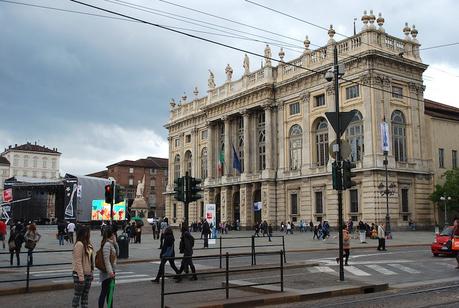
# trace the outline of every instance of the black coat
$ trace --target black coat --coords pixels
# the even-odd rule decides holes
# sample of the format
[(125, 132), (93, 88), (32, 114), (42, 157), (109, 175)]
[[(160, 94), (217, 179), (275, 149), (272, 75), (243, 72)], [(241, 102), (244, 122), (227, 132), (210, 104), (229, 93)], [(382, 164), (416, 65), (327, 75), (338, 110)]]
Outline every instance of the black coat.
[(175, 239), (173, 234), (171, 233), (169, 234), (164, 234), (164, 240), (160, 255), (161, 256), (166, 252), (167, 248), (172, 246), (172, 256), (170, 257), (175, 257), (174, 245)]
[(182, 236), (181, 238), (180, 245), (180, 252), (184, 254), (184, 256), (192, 256), (193, 254), (194, 238), (189, 232), (185, 232)]

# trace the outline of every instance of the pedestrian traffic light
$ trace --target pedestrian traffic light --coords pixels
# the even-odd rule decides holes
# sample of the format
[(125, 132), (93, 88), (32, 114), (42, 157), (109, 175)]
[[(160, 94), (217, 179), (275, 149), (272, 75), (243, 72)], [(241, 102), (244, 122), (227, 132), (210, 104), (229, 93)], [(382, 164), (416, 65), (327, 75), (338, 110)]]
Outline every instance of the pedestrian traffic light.
[(174, 180), (174, 198), (178, 201), (185, 201), (184, 186), (184, 177), (180, 177)]
[(342, 190), (343, 187), (342, 182), (342, 174), (341, 169), (338, 163), (335, 160), (332, 165), (332, 177), (333, 189), (336, 190)]
[(193, 202), (198, 200), (202, 198), (202, 195), (199, 193), (204, 190), (199, 186), (202, 182), (202, 180), (200, 179), (190, 177), (189, 179), (189, 183), (190, 182), (188, 186), (189, 190), (189, 196), (188, 200), (189, 202)]
[(357, 175), (351, 171), (353, 170), (351, 169), (356, 168), (356, 164), (352, 162), (348, 161), (343, 161), (343, 170), (342, 174), (343, 178), (343, 188), (346, 189), (350, 188), (356, 185), (357, 184), (353, 181), (351, 179)]
[(113, 189), (112, 184), (108, 184), (106, 185), (105, 186), (105, 203), (110, 204), (113, 202)]

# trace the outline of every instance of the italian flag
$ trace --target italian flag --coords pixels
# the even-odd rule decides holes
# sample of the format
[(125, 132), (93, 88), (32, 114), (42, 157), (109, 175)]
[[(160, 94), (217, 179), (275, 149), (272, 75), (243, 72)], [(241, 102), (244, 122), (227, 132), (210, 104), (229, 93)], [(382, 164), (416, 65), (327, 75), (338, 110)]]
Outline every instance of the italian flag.
[(219, 171), (221, 175), (223, 175), (224, 163), (224, 152), (222, 151), (220, 151), (219, 156), (218, 164), (217, 168), (218, 166), (218, 171)]

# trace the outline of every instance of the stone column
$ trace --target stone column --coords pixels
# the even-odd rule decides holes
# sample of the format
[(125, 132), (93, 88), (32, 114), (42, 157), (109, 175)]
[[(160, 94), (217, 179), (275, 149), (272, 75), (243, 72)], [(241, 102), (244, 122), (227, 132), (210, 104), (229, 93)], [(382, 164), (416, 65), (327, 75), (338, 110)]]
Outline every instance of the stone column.
[(232, 144), (231, 146), (230, 130), (231, 122), (229, 118), (227, 117), (221, 118), (224, 122), (224, 144), (225, 142), (224, 149), (224, 171), (223, 175), (225, 176), (229, 176), (231, 172), (232, 167), (231, 158), (231, 150)]
[(167, 191), (171, 191), (174, 180), (174, 167), (173, 169), (174, 164), (174, 160), (175, 158), (173, 154), (172, 147), (173, 141), (174, 139), (170, 136), (168, 136), (169, 148), (169, 153), (168, 158), (169, 156), (168, 165), (168, 178)]
[(198, 151), (198, 139), (197, 141), (198, 135), (198, 130), (194, 127), (191, 131), (192, 154), (192, 165), (191, 172), (190, 176), (195, 177), (199, 174), (198, 169), (199, 164), (198, 159), (199, 156), (200, 158), (200, 154)]
[(244, 165), (243, 167), (244, 171), (243, 173), (247, 175), (251, 173), (250, 166), (250, 120), (249, 113), (246, 109), (242, 112), (243, 118), (243, 126), (244, 124), (243, 132), (244, 144), (243, 142), (244, 160)]
[(301, 166), (302, 174), (307, 174), (312, 162), (311, 149), (311, 137), (310, 139), (311, 134), (310, 113), (310, 93), (306, 90), (301, 97), (301, 104), (303, 107), (303, 112), (302, 129), (303, 133), (302, 140), (302, 164)]
[(286, 167), (285, 151), (286, 149), (285, 126), (284, 121), (284, 113), (285, 103), (284, 101), (280, 101), (278, 102), (277, 111), (278, 133), (278, 149), (277, 147), (278, 155), (278, 167), (277, 171), (278, 173), (278, 177), (282, 177)]
[(213, 178), (214, 170), (213, 158), (214, 158), (215, 137), (215, 126), (214, 124), (209, 122), (208, 127), (207, 151), (208, 156), (207, 159), (208, 178), (210, 179)]
[(221, 222), (225, 221), (226, 222), (231, 219), (232, 208), (231, 203), (232, 205), (232, 190), (231, 186), (223, 186), (221, 190)]
[(185, 135), (186, 134), (182, 133), (179, 136), (180, 151), (179, 149), (180, 156), (180, 176), (185, 176), (185, 167), (186, 169), (185, 162), (185, 153), (184, 149), (185, 139)]
[(252, 206), (253, 202), (252, 201), (252, 191), (251, 187), (253, 187), (249, 184), (242, 184), (240, 187), (240, 224), (244, 229), (248, 229), (252, 227), (252, 211), (253, 213)]
[(264, 169), (270, 170), (272, 169), (273, 163), (273, 157), (272, 153), (273, 145), (272, 130), (273, 132), (272, 123), (272, 105), (268, 105), (264, 107), (265, 115), (265, 132), (266, 140), (265, 138), (266, 151), (265, 156), (266, 154), (266, 168)]

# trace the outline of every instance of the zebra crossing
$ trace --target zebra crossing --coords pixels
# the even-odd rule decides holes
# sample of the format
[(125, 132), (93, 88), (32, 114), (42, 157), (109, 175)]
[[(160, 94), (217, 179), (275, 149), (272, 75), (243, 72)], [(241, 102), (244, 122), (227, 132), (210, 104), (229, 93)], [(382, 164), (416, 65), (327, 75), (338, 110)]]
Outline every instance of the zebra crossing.
[[(388, 276), (403, 275), (409, 274), (413, 275), (421, 274), (421, 271), (418, 270), (411, 265), (410, 266), (406, 265), (406, 262), (398, 262), (384, 261), (384, 264), (377, 262), (380, 264), (369, 264), (366, 262), (356, 262), (356, 264), (350, 264), (350, 266), (345, 266), (344, 269), (346, 273), (356, 276), (362, 277), (375, 275), (375, 274)], [(326, 273), (334, 275), (338, 275), (338, 264), (325, 261), (321, 261), (322, 265), (306, 268), (311, 273)]]
[[(37, 278), (44, 279), (48, 277), (51, 279), (44, 281), (50, 281), (57, 284), (66, 283), (73, 283), (73, 278), (71, 277), (72, 269), (70, 268), (66, 268), (64, 269), (33, 271), (30, 272), (31, 278)], [(155, 278), (147, 274), (139, 274), (132, 271), (122, 271), (120, 270), (116, 272), (116, 283), (119, 284), (131, 283), (135, 282), (148, 281)], [(94, 275), (94, 279), (91, 285), (96, 285), (96, 286), (101, 284), (97, 270)], [(61, 276), (63, 278), (55, 278)]]

